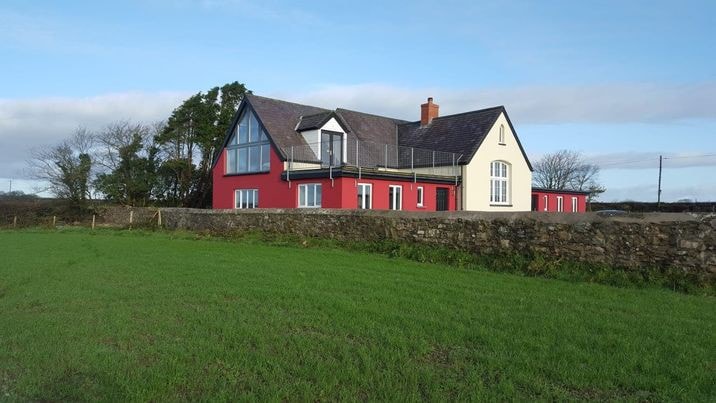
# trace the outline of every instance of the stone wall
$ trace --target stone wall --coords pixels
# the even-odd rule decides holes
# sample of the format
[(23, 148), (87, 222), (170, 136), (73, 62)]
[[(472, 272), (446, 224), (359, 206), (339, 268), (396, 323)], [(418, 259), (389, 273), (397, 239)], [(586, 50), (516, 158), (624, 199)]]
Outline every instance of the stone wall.
[[(162, 226), (168, 229), (181, 229), (222, 233), (237, 233), (252, 231), (349, 240), (372, 241), (391, 240), (444, 246), (478, 254), (518, 253), (525, 255), (540, 255), (550, 258), (608, 264), (615, 267), (632, 268), (677, 268), (716, 277), (716, 214), (698, 214), (660, 213), (611, 217), (605, 217), (595, 213), (580, 214), (548, 213), (487, 213), (465, 212), (416, 213), (385, 211), (298, 209), (213, 210), (161, 208)], [(116, 225), (128, 226), (128, 208), (108, 209), (103, 222)], [(158, 220), (157, 209), (133, 209), (136, 224), (156, 225)]]

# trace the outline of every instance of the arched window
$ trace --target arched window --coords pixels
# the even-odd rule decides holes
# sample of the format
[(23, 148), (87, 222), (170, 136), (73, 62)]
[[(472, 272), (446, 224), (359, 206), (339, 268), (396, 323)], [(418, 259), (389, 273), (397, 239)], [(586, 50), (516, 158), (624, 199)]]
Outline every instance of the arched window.
[(505, 130), (504, 125), (500, 125), (499, 132), (499, 144), (505, 144)]
[(490, 165), (490, 204), (500, 204), (505, 205), (509, 204), (510, 174), (509, 164), (502, 161), (493, 161)]

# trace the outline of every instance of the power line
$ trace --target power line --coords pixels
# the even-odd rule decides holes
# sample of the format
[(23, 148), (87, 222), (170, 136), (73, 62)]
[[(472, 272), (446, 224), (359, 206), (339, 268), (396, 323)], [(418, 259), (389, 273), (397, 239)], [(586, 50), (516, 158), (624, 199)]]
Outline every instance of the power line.
[[(615, 161), (603, 163), (597, 163), (596, 165), (601, 166), (622, 165), (629, 164), (647, 162), (653, 161), (655, 162), (659, 160), (659, 156), (655, 156), (648, 159), (631, 160), (619, 161)], [(716, 154), (703, 154), (699, 155), (678, 156), (672, 157), (663, 157), (663, 160), (678, 159), (691, 159), (695, 158), (716, 157)]]
[(658, 158), (655, 157), (653, 158), (639, 160), (635, 160), (621, 161), (616, 162), (598, 163), (597, 165), (601, 167), (602, 166), (618, 165), (625, 164), (639, 163), (644, 162), (654, 161)]
[(700, 155), (681, 156), (673, 157), (664, 157), (665, 160), (672, 159), (694, 158), (714, 157), (716, 157), (716, 154), (704, 154)]

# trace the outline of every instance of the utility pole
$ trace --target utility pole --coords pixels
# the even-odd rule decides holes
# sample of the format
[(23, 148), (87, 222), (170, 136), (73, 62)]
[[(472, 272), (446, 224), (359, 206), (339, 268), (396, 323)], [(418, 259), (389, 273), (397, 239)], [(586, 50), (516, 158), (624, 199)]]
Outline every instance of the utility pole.
[(9, 193), (12, 193), (12, 178), (10, 178)]
[(660, 155), (659, 162), (659, 167), (658, 188), (658, 195), (657, 206), (657, 210), (660, 211), (661, 196), (662, 190), (661, 186), (662, 176), (662, 167), (663, 157), (664, 156)]

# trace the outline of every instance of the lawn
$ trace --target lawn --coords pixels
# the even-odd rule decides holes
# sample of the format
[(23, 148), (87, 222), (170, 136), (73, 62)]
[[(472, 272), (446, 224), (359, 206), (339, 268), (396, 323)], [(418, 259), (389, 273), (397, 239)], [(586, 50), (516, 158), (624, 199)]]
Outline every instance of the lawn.
[(461, 269), (334, 249), (279, 246), (249, 240), (239, 241), (192, 239), (191, 235), (118, 231), (25, 231), (0, 231), (0, 400), (344, 400), (597, 399), (714, 401), (716, 393), (716, 299), (655, 289), (628, 289)]

